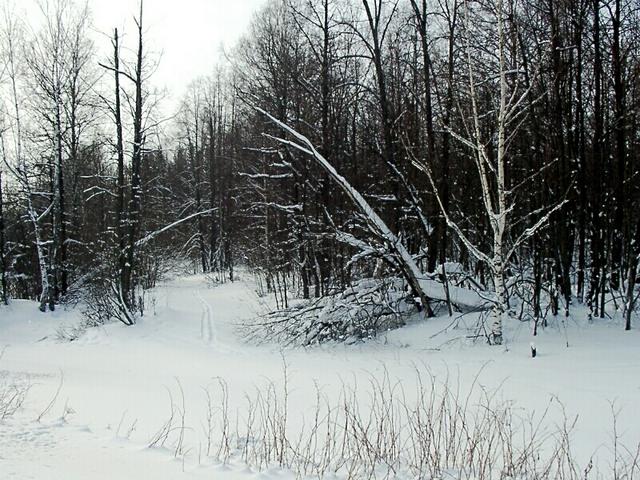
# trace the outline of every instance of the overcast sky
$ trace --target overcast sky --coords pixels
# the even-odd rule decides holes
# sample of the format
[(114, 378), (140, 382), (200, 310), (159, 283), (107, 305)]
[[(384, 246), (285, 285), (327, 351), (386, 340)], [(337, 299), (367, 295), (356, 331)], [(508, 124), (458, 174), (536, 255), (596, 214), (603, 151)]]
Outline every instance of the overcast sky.
[[(221, 53), (221, 46), (232, 47), (246, 29), (254, 13), (266, 0), (144, 0), (144, 21), (149, 50), (162, 54), (159, 67), (153, 78), (154, 84), (167, 87), (173, 100), (181, 95), (186, 85), (195, 77), (210, 73)], [(137, 14), (138, 0), (88, 0), (95, 28), (100, 32), (110, 35), (114, 27), (118, 27), (127, 34), (126, 44), (131, 45), (136, 31), (133, 16)], [(106, 51), (110, 46), (109, 38), (97, 36), (96, 41), (99, 51)]]
[[(229, 50), (246, 30), (254, 14), (267, 0), (144, 0), (144, 11), (145, 49), (160, 57), (160, 63), (152, 79), (154, 85), (167, 88), (169, 96), (163, 104), (166, 109), (176, 105), (187, 84), (197, 77), (211, 73), (216, 62), (220, 59), (223, 45)], [(92, 16), (96, 49), (103, 58), (112, 56), (110, 39), (114, 27), (118, 27), (125, 47), (136, 47), (134, 16), (138, 14), (139, 0), (87, 0)], [(35, 0), (0, 0), (14, 2), (20, 12), (26, 13), (28, 24), (38, 23), (39, 11)], [(75, 0), (77, 4), (82, 4), (83, 0)]]

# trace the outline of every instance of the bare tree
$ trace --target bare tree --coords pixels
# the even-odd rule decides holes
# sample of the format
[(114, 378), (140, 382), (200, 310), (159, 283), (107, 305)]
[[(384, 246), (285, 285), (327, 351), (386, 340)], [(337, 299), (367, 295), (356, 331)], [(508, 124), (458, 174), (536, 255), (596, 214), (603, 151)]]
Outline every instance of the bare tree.
[[(181, 135), (185, 137), (179, 140), (186, 142), (186, 152), (189, 164), (189, 177), (188, 181), (191, 185), (189, 189), (194, 196), (187, 199), (182, 209), (190, 211), (189, 204), (193, 203), (194, 211), (201, 211), (203, 207), (203, 181), (204, 167), (203, 163), (204, 151), (204, 134), (206, 130), (203, 125), (204, 119), (203, 105), (204, 103), (202, 82), (195, 81), (190, 85), (180, 108), (180, 122), (183, 130)], [(207, 251), (205, 239), (206, 235), (205, 226), (203, 217), (198, 217), (197, 224), (197, 230), (195, 234), (195, 240), (199, 253), (200, 265), (203, 272), (207, 272), (209, 268), (209, 255)]]
[(126, 260), (125, 255), (125, 236), (124, 232), (126, 223), (125, 196), (124, 152), (123, 129), (121, 107), (120, 63), (119, 37), (117, 28), (114, 29), (113, 46), (114, 50), (113, 63), (114, 85), (115, 89), (114, 94), (115, 101), (113, 110), (116, 132), (117, 177), (116, 233), (118, 249), (117, 253), (118, 259), (118, 279), (121, 289), (124, 283), (124, 272)]
[(19, 65), (21, 61), (17, 46), (20, 42), (24, 42), (23, 30), (18, 19), (8, 7), (3, 10), (4, 18), (3, 39), (6, 62), (6, 70), (10, 86), (10, 99), (13, 116), (11, 124), (12, 152), (12, 163), (8, 159), (8, 148), (6, 144), (4, 132), (1, 139), (2, 143), (3, 159), (7, 167), (20, 186), (26, 214), (33, 229), (34, 239), (38, 262), (38, 270), (40, 281), (39, 308), (42, 312), (46, 311), (47, 305), (53, 306), (53, 300), (50, 289), (45, 242), (42, 234), (41, 221), (51, 210), (51, 205), (43, 213), (38, 213), (35, 206), (30, 174), (30, 170), (24, 151), (24, 134), (22, 121), (23, 113), (21, 108), (22, 102), (18, 85), (21, 73)]
[[(490, 330), (490, 341), (498, 345), (503, 343), (503, 322), (508, 310), (508, 295), (505, 277), (508, 263), (517, 247), (546, 224), (551, 214), (559, 209), (565, 202), (561, 202), (551, 208), (509, 243), (508, 235), (514, 222), (510, 217), (515, 207), (515, 201), (508, 183), (509, 148), (525, 113), (529, 96), (528, 89), (521, 86), (518, 77), (519, 73), (513, 63), (516, 59), (508, 59), (509, 51), (507, 43), (507, 22), (505, 10), (511, 6), (508, 0), (498, 0), (490, 3), (491, 14), (495, 16), (495, 24), (497, 39), (497, 61), (496, 70), (489, 73), (491, 77), (497, 77), (498, 87), (497, 99), (488, 112), (481, 112), (478, 86), (490, 79), (478, 80), (474, 67), (475, 61), (471, 38), (472, 33), (472, 5), (465, 3), (466, 53), (470, 110), (470, 120), (466, 125), (467, 137), (451, 130), (451, 134), (471, 150), (476, 167), (478, 179), (481, 186), (481, 200), (491, 228), (492, 236), (491, 248), (488, 253), (475, 244), (452, 217), (444, 206), (428, 162), (419, 160), (415, 162), (428, 176), (448, 225), (476, 259), (487, 264), (491, 271), (495, 292), (495, 299)], [(484, 133), (490, 121), (492, 136), (488, 139)]]

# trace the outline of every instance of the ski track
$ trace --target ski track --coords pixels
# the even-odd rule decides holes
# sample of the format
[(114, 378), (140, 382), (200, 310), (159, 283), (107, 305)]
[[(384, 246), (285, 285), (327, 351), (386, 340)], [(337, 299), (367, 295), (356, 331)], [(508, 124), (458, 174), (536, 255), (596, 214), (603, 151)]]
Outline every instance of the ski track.
[(201, 303), (202, 304), (201, 327), (201, 337), (207, 344), (214, 345), (218, 343), (212, 316), (212, 309), (210, 303), (204, 299), (200, 291), (201, 290), (196, 290), (196, 295)]
[[(218, 377), (228, 383), (233, 416), (244, 407), (247, 394), (271, 381), (282, 382), (284, 363), (288, 369), (292, 422), (309, 407), (318, 384), (328, 397), (337, 396), (342, 381), (352, 386), (387, 374), (410, 385), (414, 381), (416, 365), (422, 365), (441, 380), (450, 375), (465, 387), (479, 378), (485, 388), (501, 388), (501, 397), (514, 400), (528, 411), (538, 410), (553, 395), (559, 397), (570, 415), (579, 415), (577, 450), (587, 456), (611, 434), (610, 401), (622, 410), (620, 420), (625, 426), (623, 433), (637, 442), (640, 423), (633, 410), (640, 402), (639, 331), (623, 334), (617, 327), (568, 325), (571, 348), (565, 347), (565, 337), (551, 327), (536, 338), (540, 356), (533, 361), (529, 355), (529, 338), (521, 323), (512, 325), (508, 352), (494, 347), (456, 343), (444, 348), (446, 338), (432, 338), (450, 324), (449, 318), (436, 318), (387, 333), (379, 341), (350, 346), (338, 345), (283, 351), (277, 345), (249, 346), (238, 337), (237, 324), (251, 319), (270, 307), (269, 298), (260, 298), (249, 279), (212, 286), (205, 276), (194, 276), (169, 281), (155, 289), (153, 307), (135, 328), (114, 324), (89, 330), (74, 343), (58, 343), (55, 332), (61, 324), (71, 325), (81, 320), (77, 311), (60, 309), (44, 317), (33, 302), (15, 301), (0, 313), (0, 349), (8, 345), (0, 361), (0, 371), (5, 378), (28, 379), (32, 387), (23, 410), (0, 424), (0, 480), (73, 480), (218, 478), (222, 480), (290, 478), (286, 473), (255, 472), (239, 464), (223, 466), (197, 456), (204, 412), (203, 389), (211, 388), (214, 393)], [(170, 402), (181, 408), (182, 393), (185, 401), (189, 455), (184, 465), (169, 449), (147, 449), (148, 442), (168, 417)], [(39, 423), (34, 421), (53, 397), (63, 374), (63, 387), (49, 414)], [(465, 332), (452, 330), (453, 337)]]

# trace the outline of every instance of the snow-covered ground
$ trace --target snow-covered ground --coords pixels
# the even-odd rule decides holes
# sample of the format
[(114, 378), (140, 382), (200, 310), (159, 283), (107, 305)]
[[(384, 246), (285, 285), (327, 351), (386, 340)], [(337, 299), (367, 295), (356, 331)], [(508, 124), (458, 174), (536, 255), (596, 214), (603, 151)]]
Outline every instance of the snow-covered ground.
[[(116, 324), (90, 329), (75, 342), (62, 342), (56, 337), (61, 325), (77, 325), (81, 315), (75, 310), (41, 314), (32, 302), (15, 301), (8, 307), (0, 307), (0, 348), (5, 347), (0, 363), (0, 380), (32, 385), (21, 410), (0, 423), (0, 479), (147, 479), (214, 478), (218, 479), (295, 478), (294, 474), (271, 467), (261, 471), (242, 463), (234, 454), (224, 465), (212, 452), (207, 456), (207, 390), (218, 399), (221, 380), (228, 386), (230, 422), (232, 429), (246, 420), (248, 398), (272, 384), (283, 391), (286, 371), (288, 429), (303, 429), (313, 411), (318, 389), (328, 403), (338, 403), (341, 390), (355, 389), (365, 405), (371, 382), (400, 382), (409, 393), (415, 385), (418, 372), (435, 376), (436, 381), (469, 390), (475, 381), (476, 389), (494, 392), (501, 399), (514, 402), (514, 410), (525, 416), (552, 407), (545, 421), (551, 426), (561, 422), (562, 408), (569, 424), (578, 416), (572, 435), (573, 453), (584, 466), (594, 452), (604, 466), (609, 461), (613, 428), (612, 411), (617, 411), (619, 440), (632, 447), (640, 442), (640, 331), (623, 332), (619, 325), (596, 322), (589, 324), (578, 319), (551, 325), (536, 337), (538, 357), (530, 358), (530, 331), (524, 324), (510, 325), (506, 332), (507, 348), (469, 342), (465, 328), (448, 328), (452, 320), (446, 317), (415, 323), (370, 342), (356, 345), (335, 345), (283, 351), (274, 345), (248, 345), (237, 328), (266, 308), (264, 300), (257, 297), (250, 277), (242, 277), (239, 281), (213, 287), (203, 275), (175, 279), (154, 290), (146, 317), (134, 328)], [(169, 417), (173, 403), (175, 421), (166, 441), (147, 448)]]

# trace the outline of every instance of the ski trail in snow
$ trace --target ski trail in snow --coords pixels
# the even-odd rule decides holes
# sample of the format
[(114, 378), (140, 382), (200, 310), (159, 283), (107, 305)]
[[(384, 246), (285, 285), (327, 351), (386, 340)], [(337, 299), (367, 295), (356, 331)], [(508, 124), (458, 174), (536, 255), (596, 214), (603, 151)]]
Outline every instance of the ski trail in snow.
[(195, 293), (203, 306), (201, 317), (201, 338), (209, 344), (218, 346), (217, 332), (215, 330), (212, 315), (213, 317), (211, 305), (204, 298), (198, 289)]
[(201, 312), (200, 317), (200, 338), (205, 341), (204, 325), (206, 312), (205, 314), (205, 309), (204, 308)]
[[(214, 340), (214, 332), (212, 316), (212, 310), (210, 305), (207, 301), (203, 299), (204, 303), (206, 317), (207, 335), (207, 341), (211, 344)], [(215, 338), (217, 344), (217, 334)]]

